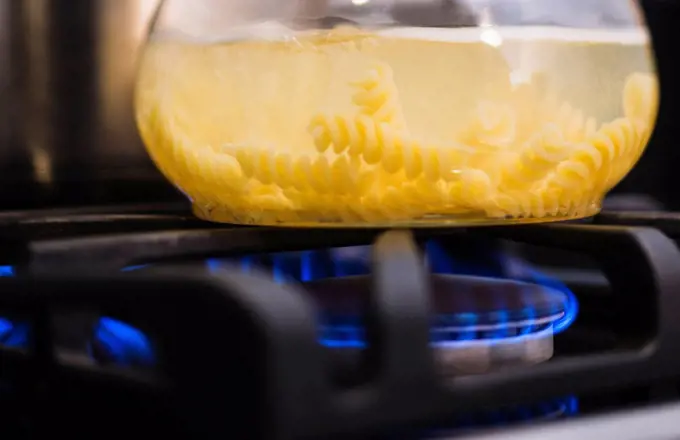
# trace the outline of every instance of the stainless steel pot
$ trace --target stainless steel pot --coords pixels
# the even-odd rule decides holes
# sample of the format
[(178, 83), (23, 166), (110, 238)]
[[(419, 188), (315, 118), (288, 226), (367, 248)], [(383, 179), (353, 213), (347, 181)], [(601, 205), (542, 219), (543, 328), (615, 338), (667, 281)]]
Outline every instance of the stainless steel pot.
[(1, 133), (0, 166), (0, 190), (0, 209), (23, 204), (53, 204), (146, 200), (175, 194), (155, 169), (141, 143), (133, 120), (132, 95), (138, 52), (143, 44), (148, 24), (159, 0), (0, 0), (0, 61), (0, 66), (6, 66), (0, 77), (7, 87), (0, 102), (0, 112), (9, 122)]

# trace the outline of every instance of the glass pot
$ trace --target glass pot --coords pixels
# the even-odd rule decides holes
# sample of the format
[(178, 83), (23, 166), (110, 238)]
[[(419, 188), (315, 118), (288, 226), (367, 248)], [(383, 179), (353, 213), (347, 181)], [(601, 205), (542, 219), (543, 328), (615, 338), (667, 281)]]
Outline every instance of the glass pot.
[(136, 120), (148, 150), (161, 172), (191, 199), (196, 216), (212, 221), (246, 224), (305, 226), (459, 226), (554, 221), (596, 215), (604, 195), (626, 175), (640, 158), (656, 122), (658, 88), (648, 35), (636, 2), (617, 0), (166, 0), (160, 4), (141, 63), (136, 88)]

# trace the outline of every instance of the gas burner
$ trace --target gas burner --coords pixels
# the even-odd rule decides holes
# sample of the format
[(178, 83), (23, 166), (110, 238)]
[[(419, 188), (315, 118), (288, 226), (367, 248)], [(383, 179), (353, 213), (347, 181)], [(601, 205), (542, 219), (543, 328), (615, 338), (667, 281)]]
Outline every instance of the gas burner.
[[(443, 372), (448, 375), (459, 374), (476, 374), (511, 366), (534, 364), (550, 359), (553, 354), (553, 335), (568, 327), (575, 319), (577, 312), (577, 302), (571, 293), (535, 283), (469, 276), (436, 274), (432, 276), (432, 305), (436, 312), (431, 329), (432, 346)], [(362, 349), (365, 345), (365, 330), (361, 316), (363, 305), (372, 285), (368, 276), (357, 276), (313, 281), (302, 284), (318, 302), (321, 309), (320, 339), (322, 344), (333, 349)]]
[[(420, 430), (418, 438), (438, 420), (443, 431), (561, 417), (573, 411), (572, 401), (556, 401), (561, 396), (577, 394), (586, 413), (646, 400), (649, 385), (676, 384), (680, 363), (676, 346), (680, 255), (671, 226), (647, 227), (557, 224), (464, 230), (380, 231), (330, 231), (221, 227), (168, 229), (147, 218), (134, 233), (125, 233), (122, 226), (107, 234), (102, 221), (90, 219), (92, 228), (83, 236), (75, 226), (64, 234), (28, 223), (17, 241), (9, 240), (17, 229), (7, 230), (3, 264), (12, 265), (0, 269), (0, 387), (9, 382), (18, 392), (2, 410), (14, 421), (27, 414), (33, 426), (48, 427), (51, 434), (90, 429), (77, 422), (90, 419), (89, 426), (104, 426), (112, 417), (129, 423), (110, 425), (127, 431), (143, 424), (143, 431), (179, 433), (180, 422), (191, 438), (268, 428), (252, 438), (304, 438), (381, 437), (390, 430)], [(570, 252), (592, 260), (609, 282), (606, 290), (590, 290), (572, 281), (582, 312), (575, 326), (576, 302), (566, 286), (546, 275), (563, 266), (527, 257), (529, 246)], [(434, 350), (445, 374), (463, 371), (454, 381), (431, 370)], [(86, 356), (84, 342), (89, 342), (91, 359)], [(582, 341), (596, 341), (584, 348)]]
[[(487, 247), (476, 247), (477, 255), (452, 252), (430, 240), (424, 248), (427, 264), (433, 272), (432, 287), (435, 313), (431, 333), (432, 344), (443, 372), (448, 375), (459, 374), (477, 374), (510, 366), (535, 364), (553, 357), (553, 335), (569, 327), (575, 319), (578, 309), (575, 297), (563, 284), (546, 276), (519, 260)], [(363, 347), (365, 337), (361, 314), (372, 285), (370, 280), (372, 251), (370, 245), (307, 251), (244, 255), (227, 259), (212, 259), (183, 264), (184, 269), (191, 267), (212, 272), (227, 268), (247, 273), (256, 270), (260, 273), (268, 273), (277, 283), (299, 283), (319, 302), (321, 311), (320, 342), (335, 351), (355, 352)], [(128, 346), (126, 333), (111, 330), (108, 336), (121, 338), (120, 346)], [(151, 270), (162, 269), (157, 265), (145, 266), (129, 266), (123, 271)], [(137, 352), (135, 342), (130, 344), (132, 354)]]

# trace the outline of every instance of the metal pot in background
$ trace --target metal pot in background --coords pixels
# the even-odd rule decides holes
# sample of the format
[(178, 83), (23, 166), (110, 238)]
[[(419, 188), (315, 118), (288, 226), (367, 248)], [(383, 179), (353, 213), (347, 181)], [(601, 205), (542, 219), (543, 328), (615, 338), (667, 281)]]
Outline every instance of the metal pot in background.
[(8, 0), (0, 1), (0, 153), (7, 147), (9, 142), (10, 132), (9, 116), (10, 112), (9, 97), (10, 89), (9, 39), (9, 30), (7, 23), (9, 4)]
[(144, 43), (148, 25), (159, 0), (0, 0), (0, 58), (5, 69), (0, 75), (10, 89), (2, 94), (0, 113), (9, 123), (2, 134), (0, 150), (0, 210), (38, 206), (147, 201), (176, 197), (176, 192), (160, 175), (150, 160), (140, 140), (134, 123), (132, 103), (138, 53)]

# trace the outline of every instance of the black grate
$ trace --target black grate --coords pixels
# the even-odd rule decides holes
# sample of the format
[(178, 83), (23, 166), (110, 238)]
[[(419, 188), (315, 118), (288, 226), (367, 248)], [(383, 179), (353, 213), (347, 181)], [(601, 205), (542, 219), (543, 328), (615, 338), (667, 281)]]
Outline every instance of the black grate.
[[(471, 230), (389, 231), (366, 230), (352, 231), (296, 230), (208, 225), (198, 228), (76, 236), (75, 232), (21, 241), (28, 276), (0, 280), (0, 310), (29, 321), (32, 330), (28, 350), (0, 348), (0, 379), (23, 398), (25, 413), (52, 434), (86, 428), (90, 426), (111, 424), (111, 413), (119, 420), (140, 422), (134, 430), (163, 431), (215, 438), (248, 431), (248, 438), (290, 439), (374, 433), (406, 424), (452, 419), (455, 415), (496, 405), (502, 406), (676, 378), (680, 369), (680, 354), (673, 344), (680, 336), (680, 298), (675, 292), (680, 283), (680, 253), (671, 238), (654, 228), (581, 224), (555, 224)], [(440, 378), (429, 348), (430, 303), (429, 282), (417, 241), (435, 236), (454, 241), (460, 234), (500, 238), (582, 252), (600, 263), (616, 295), (616, 311), (640, 323), (610, 350), (596, 354), (557, 358), (545, 364), (475, 376)], [(368, 244), (375, 240), (367, 335), (369, 345), (365, 352), (374, 373), (360, 385), (339, 388), (328, 380), (325, 350), (317, 343), (316, 314), (309, 298), (295, 285), (280, 285), (256, 273), (247, 275), (226, 269), (210, 275), (157, 270), (152, 273), (114, 274), (108, 270), (155, 259)], [(51, 328), (57, 315), (76, 310), (92, 310), (133, 323), (158, 341), (160, 361), (154, 369), (121, 369), (70, 353), (56, 344)], [(110, 432), (130, 426), (122, 421), (109, 428)], [(73, 268), (87, 268), (86, 275), (75, 275)]]

